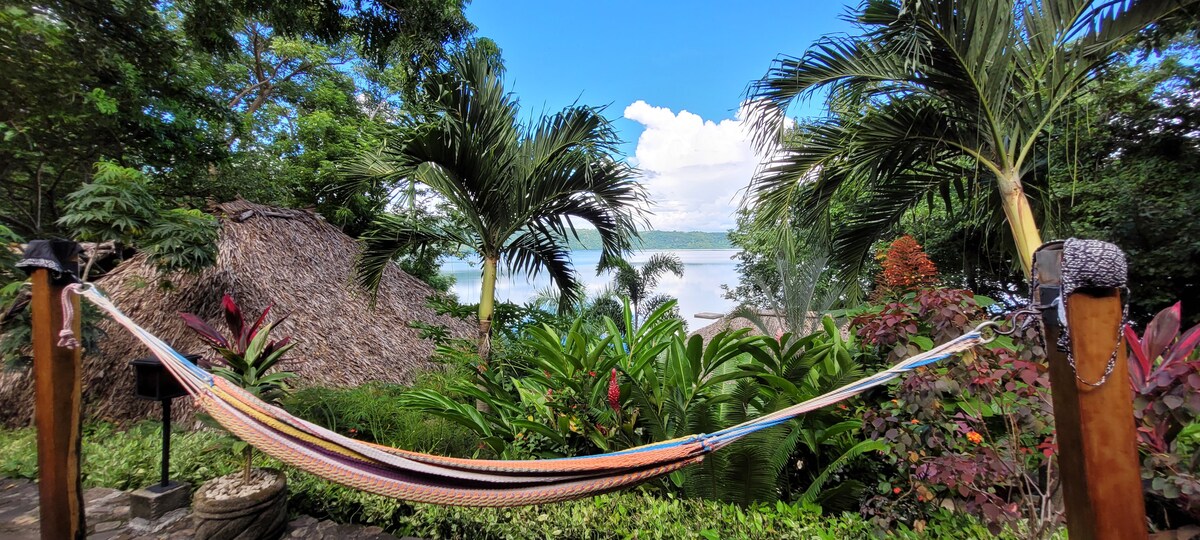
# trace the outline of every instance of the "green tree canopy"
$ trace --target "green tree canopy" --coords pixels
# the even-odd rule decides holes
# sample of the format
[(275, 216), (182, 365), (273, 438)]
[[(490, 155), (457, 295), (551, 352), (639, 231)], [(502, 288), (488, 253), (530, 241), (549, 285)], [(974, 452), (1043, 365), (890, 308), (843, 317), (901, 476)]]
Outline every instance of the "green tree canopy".
[(179, 62), (183, 46), (149, 1), (126, 2), (9, 2), (0, 14), (0, 100), (0, 221), (22, 236), (36, 237), (55, 233), (66, 195), (90, 180), (96, 161), (107, 160), (152, 172), (158, 178), (191, 179), (210, 163), (222, 159), (225, 150), (207, 127), (223, 125), (229, 114), (205, 91), (206, 82)]

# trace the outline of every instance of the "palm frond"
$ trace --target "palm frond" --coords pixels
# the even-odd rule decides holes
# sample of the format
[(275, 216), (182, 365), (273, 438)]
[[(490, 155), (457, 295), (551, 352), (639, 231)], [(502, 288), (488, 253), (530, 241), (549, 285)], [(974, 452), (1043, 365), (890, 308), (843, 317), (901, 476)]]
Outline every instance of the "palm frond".
[(402, 216), (394, 214), (383, 214), (377, 218), (370, 229), (360, 238), (361, 250), (355, 265), (355, 281), (367, 292), (374, 303), (385, 269), (399, 256), (409, 250), (422, 251), (425, 246), (437, 243), (447, 243), (461, 245), (470, 245), (474, 243), (470, 235), (461, 230), (415, 223)]
[(502, 252), (502, 259), (506, 261), (510, 271), (535, 277), (545, 271), (559, 291), (559, 310), (564, 312), (582, 299), (583, 288), (576, 275), (564, 240), (552, 233), (543, 229), (529, 228), (508, 241)]

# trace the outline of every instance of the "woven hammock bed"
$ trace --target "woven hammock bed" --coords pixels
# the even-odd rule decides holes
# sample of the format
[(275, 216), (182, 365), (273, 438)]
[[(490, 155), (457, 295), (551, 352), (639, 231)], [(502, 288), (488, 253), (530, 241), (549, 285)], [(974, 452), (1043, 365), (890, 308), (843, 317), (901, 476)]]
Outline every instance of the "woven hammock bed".
[(828, 406), (890, 381), (910, 370), (936, 362), (989, 341), (981, 333), (990, 321), (949, 342), (818, 397), (711, 434), (700, 434), (601, 455), (557, 459), (514, 461), (451, 458), (396, 449), (352, 439), (303, 420), (198, 367), (121, 312), (105, 295), (91, 285), (70, 285), (63, 294), (80, 294), (105, 312), (145, 344), (196, 401), (199, 406), (233, 434), (259, 450), (291, 466), (359, 490), (408, 501), (459, 506), (498, 507), (528, 505), (564, 501), (621, 489), (702, 461), (708, 455), (749, 434), (783, 423), (807, 412)]

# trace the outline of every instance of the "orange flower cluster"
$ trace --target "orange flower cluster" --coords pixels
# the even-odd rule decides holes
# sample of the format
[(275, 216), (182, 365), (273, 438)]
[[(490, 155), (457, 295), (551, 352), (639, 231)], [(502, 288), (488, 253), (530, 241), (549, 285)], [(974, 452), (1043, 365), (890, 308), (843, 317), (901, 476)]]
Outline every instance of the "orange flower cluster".
[(937, 268), (913, 237), (909, 235), (904, 235), (894, 241), (885, 252), (881, 265), (882, 271), (879, 280), (879, 286), (884, 289), (905, 291), (913, 289), (936, 284), (937, 280)]
[(975, 444), (980, 444), (983, 440), (983, 436), (979, 433), (973, 430), (971, 430), (966, 434), (966, 438), (971, 442)]

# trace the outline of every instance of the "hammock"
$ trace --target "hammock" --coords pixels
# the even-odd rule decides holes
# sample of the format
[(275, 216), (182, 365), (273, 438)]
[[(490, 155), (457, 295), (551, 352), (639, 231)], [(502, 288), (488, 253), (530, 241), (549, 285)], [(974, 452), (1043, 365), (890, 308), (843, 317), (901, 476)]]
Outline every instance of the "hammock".
[[(515, 461), (450, 458), (396, 449), (348, 438), (299, 418), (198, 367), (128, 317), (93, 286), (75, 284), (65, 288), (63, 294), (76, 293), (88, 299), (145, 344), (207, 413), (234, 435), (268, 455), (294, 467), (352, 488), (406, 501), (458, 506), (498, 507), (528, 505), (569, 500), (621, 489), (702, 461), (705, 456), (749, 434), (778, 425), (807, 412), (833, 404), (896, 378), (901, 374), (989, 341), (981, 335), (982, 328), (995, 323), (985, 322), (971, 332), (889, 368), (812, 399), (714, 433), (695, 435), (602, 455), (540, 460)], [(60, 345), (69, 346), (74, 342), (67, 324)], [(65, 322), (71, 318), (70, 302), (63, 301)]]

